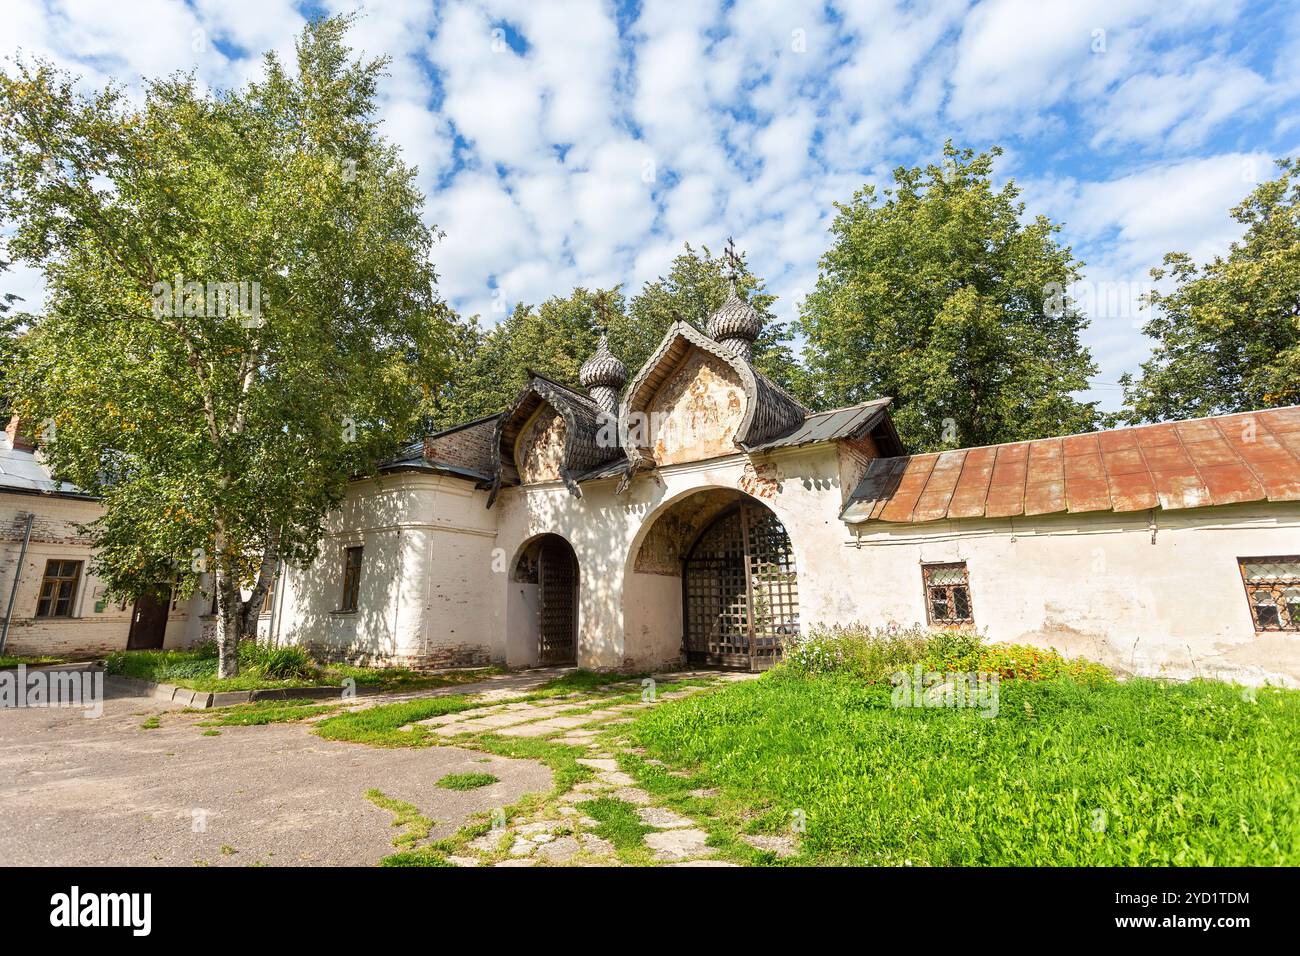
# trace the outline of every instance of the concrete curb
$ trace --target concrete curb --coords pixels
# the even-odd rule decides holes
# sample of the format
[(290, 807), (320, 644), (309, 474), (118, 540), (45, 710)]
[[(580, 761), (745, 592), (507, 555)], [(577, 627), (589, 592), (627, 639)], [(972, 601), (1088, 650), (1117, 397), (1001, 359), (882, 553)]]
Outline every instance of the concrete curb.
[(187, 706), (199, 708), (207, 708), (213, 706), (212, 700), (214, 696), (221, 697), (234, 696), (242, 698), (231, 703), (246, 702), (248, 691), (232, 695), (197, 691), (168, 684), (151, 682), (141, 679), (117, 675), (105, 675), (105, 689), (116, 691), (128, 696), (148, 697), (153, 699), (181, 703)]

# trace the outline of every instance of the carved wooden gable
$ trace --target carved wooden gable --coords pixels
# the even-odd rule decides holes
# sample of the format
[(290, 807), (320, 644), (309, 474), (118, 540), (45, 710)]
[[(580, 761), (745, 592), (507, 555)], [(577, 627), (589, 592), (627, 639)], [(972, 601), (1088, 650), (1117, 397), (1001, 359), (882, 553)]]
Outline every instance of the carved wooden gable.
[(522, 484), (559, 480), (563, 463), (566, 427), (563, 417), (548, 404), (542, 403), (521, 430), (515, 446), (515, 462)]
[(646, 410), (653, 440), (653, 458), (658, 465), (701, 460), (733, 454), (737, 451), (735, 439), (744, 415), (745, 391), (738, 375), (727, 363), (717, 356), (696, 348), (690, 351), (648, 402)]

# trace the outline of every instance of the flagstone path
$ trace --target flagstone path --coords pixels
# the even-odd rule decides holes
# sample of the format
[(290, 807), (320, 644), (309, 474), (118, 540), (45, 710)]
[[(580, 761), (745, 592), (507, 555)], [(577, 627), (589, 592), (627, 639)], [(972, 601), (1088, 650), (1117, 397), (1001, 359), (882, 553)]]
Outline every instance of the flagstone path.
[[(616, 731), (644, 710), (699, 693), (717, 685), (754, 676), (706, 671), (657, 675), (657, 685), (644, 686), (638, 681), (619, 682), (592, 691), (536, 700), (487, 699), (481, 707), (419, 721), (446, 744), (473, 747), (473, 738), (485, 734), (505, 738), (548, 741), (584, 750), (576, 762), (592, 771), (593, 778), (576, 784), (565, 792), (550, 795), (527, 812), (508, 819), (499, 811), (490, 830), (465, 843), (463, 850), (448, 858), (458, 866), (619, 865), (629, 861), (607, 836), (611, 827), (591, 815), (622, 803), (640, 824), (641, 844), (632, 854), (633, 861), (676, 866), (737, 866), (718, 857), (718, 849), (708, 844), (709, 832), (699, 821), (668, 807), (621, 769), (617, 753), (637, 752)], [(779, 836), (740, 837), (752, 845), (782, 858), (798, 852), (794, 839)], [(697, 800), (715, 796), (717, 791), (702, 789), (689, 791)], [(673, 776), (690, 777), (686, 772), (667, 770)], [(654, 693), (658, 685), (674, 688)], [(662, 766), (659, 761), (649, 760), (647, 765)]]

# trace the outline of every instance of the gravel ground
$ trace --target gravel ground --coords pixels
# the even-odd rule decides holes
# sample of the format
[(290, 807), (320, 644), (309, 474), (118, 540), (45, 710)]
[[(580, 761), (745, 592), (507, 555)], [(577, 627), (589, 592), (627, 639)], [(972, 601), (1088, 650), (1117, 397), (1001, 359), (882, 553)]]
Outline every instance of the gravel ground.
[[(143, 697), (107, 699), (102, 717), (89, 720), (73, 709), (0, 709), (0, 858), (7, 865), (369, 865), (394, 851), (393, 814), (375, 806), (363, 796), (370, 787), (413, 805), (436, 822), (435, 839), (456, 832), (473, 813), (511, 804), (526, 793), (550, 789), (551, 772), (538, 762), (494, 757), (458, 748), (386, 749), (322, 740), (300, 723), (221, 728), (220, 736), (203, 736), (202, 715), (179, 713), (176, 707)], [(485, 770), (501, 782), (477, 790), (451, 791), (433, 786), (442, 775)], [(140, 728), (150, 714), (163, 714), (159, 729)]]

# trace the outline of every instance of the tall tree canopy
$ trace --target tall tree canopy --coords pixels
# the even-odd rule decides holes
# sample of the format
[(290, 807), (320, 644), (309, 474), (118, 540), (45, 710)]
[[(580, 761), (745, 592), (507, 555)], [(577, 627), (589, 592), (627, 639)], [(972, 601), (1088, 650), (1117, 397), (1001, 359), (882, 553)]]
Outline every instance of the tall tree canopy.
[[(538, 306), (522, 304), (496, 326), (483, 331), (476, 317), (461, 325), (462, 345), (457, 371), (437, 403), (436, 421), (443, 426), (499, 411), (508, 406), (524, 383), (528, 367), (568, 384), (577, 385), (579, 368), (596, 348), (600, 327), (608, 331), (611, 348), (635, 374), (678, 317), (702, 329), (709, 314), (722, 304), (730, 290), (724, 258), (713, 255), (706, 246), (698, 250), (687, 243), (667, 274), (649, 282), (629, 301), (619, 288), (595, 291), (579, 287), (566, 297), (552, 297)], [(771, 310), (775, 297), (765, 292), (763, 284), (742, 261), (737, 275), (737, 290), (765, 319), (764, 331), (755, 347), (755, 364), (782, 385), (797, 389), (799, 368), (788, 344), (792, 336), (788, 324), (780, 322)]]
[[(22, 300), (15, 293), (5, 292), (0, 294), (0, 428), (4, 427), (9, 418), (9, 400), (3, 386), (4, 370), (11, 365), (18, 331), (18, 317), (13, 313), (14, 303)], [(4, 273), (10, 266), (9, 262), (0, 259), (0, 274)]]
[(1019, 190), (1011, 181), (996, 191), (990, 178), (998, 148), (977, 154), (945, 144), (943, 165), (896, 169), (892, 189), (862, 188), (847, 204), (838, 204), (830, 248), (821, 259), (818, 282), (801, 309), (808, 381), (814, 384), (817, 403), (827, 408), (892, 395), (899, 432), (914, 450), (986, 444), (1088, 430), (1098, 422), (1095, 403), (1077, 401), (1070, 393), (1086, 388), (1095, 366), (1078, 336), (1087, 323), (1064, 294), (1082, 266), (1055, 238), (1059, 228), (1042, 215), (1023, 223)]
[(220, 617), (220, 674), (235, 673), (237, 639), (254, 633), (258, 611), (279, 559), (304, 563), (316, 555), (324, 516), (343, 496), (350, 477), (368, 471), (412, 431), (422, 388), (437, 384), (448, 337), (429, 256), (435, 237), (424, 223), (414, 171), (378, 133), (372, 116), (384, 60), (353, 60), (345, 41), (348, 17), (315, 20), (302, 31), (291, 68), (267, 54), (264, 77), (235, 92), (212, 94), (184, 75), (147, 82), (141, 106), (113, 87), (85, 97), (68, 77), (39, 61), (0, 78), (0, 218), (14, 230), (9, 246), (14, 259), (44, 268), (48, 291), (44, 316), (32, 323), (8, 376), (21, 414), (43, 424), (46, 451), (55, 474), (102, 497), (106, 514), (93, 526), (99, 570), (116, 593), (138, 593), (174, 582), (191, 591), (201, 570), (214, 572)]
[(1142, 365), (1140, 377), (1125, 376), (1122, 380), (1131, 419), (1141, 421), (1194, 417), (1300, 403), (1300, 163), (1293, 159), (1278, 160), (1279, 177), (1261, 184), (1231, 213), (1245, 228), (1244, 236), (1227, 253), (1198, 268), (1185, 253), (1170, 253), (1152, 274), (1155, 280), (1171, 278), (1173, 290), (1148, 294), (1147, 302), (1156, 314), (1143, 328), (1155, 341), (1153, 357)]

